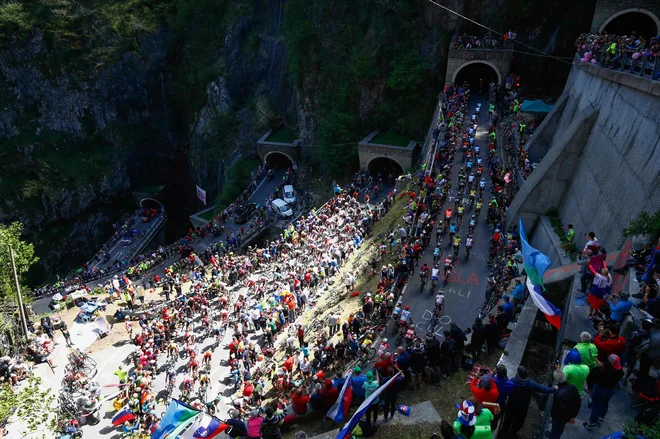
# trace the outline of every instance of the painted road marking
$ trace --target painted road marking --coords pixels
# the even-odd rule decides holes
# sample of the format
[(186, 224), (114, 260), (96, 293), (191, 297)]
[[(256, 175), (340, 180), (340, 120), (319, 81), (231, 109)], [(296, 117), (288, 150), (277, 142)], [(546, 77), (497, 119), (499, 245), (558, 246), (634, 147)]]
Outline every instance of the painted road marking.
[(416, 328), (427, 332), (431, 332), (438, 336), (443, 336), (443, 327), (449, 325), (452, 321), (450, 316), (446, 315), (442, 315), (438, 320), (438, 323), (432, 327), (434, 311), (427, 309), (425, 309), (422, 317), (422, 321), (417, 322), (415, 325)]

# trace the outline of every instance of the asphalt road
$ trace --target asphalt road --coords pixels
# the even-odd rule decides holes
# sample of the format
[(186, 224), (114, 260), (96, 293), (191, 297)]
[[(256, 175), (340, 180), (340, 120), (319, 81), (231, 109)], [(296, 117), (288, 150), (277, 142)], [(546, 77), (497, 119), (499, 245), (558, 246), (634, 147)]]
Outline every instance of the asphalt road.
[(142, 217), (140, 216), (136, 217), (126, 230), (128, 231), (139, 230), (139, 235), (129, 244), (122, 244), (123, 234), (118, 241), (112, 246), (108, 252), (110, 258), (104, 262), (98, 258), (90, 265), (99, 269), (110, 267), (115, 260), (124, 258), (131, 254), (137, 248), (144, 244), (143, 240), (143, 236), (158, 219), (165, 214), (161, 211), (149, 222), (142, 222)]
[[(474, 212), (474, 208), (466, 204), (463, 222), (459, 232), (463, 242), (460, 252), (460, 260), (454, 262), (454, 271), (447, 286), (442, 288), (444, 278), (440, 277), (439, 285), (433, 292), (430, 280), (426, 284), (425, 291), (420, 293), (421, 285), (418, 268), (426, 261), (431, 268), (433, 265), (433, 251), (435, 247), (435, 236), (420, 260), (406, 288), (402, 304), (409, 306), (418, 334), (423, 335), (430, 331), (441, 337), (444, 331), (448, 330), (451, 322), (455, 322), (460, 328), (465, 329), (471, 326), (485, 300), (486, 282), (488, 274), (488, 251), (490, 235), (486, 220), (488, 199), (490, 192), (490, 182), (487, 173), (487, 166), (484, 166), (484, 175), (488, 182), (483, 196), (484, 206), (477, 221), (473, 235), (474, 245), (468, 262), (465, 262), (465, 241), (470, 218)], [(483, 159), (487, 147), (487, 129), (489, 125), (487, 96), (474, 96), (470, 98), (468, 108), (470, 113), (475, 109), (478, 102), (482, 103), (475, 143), (481, 147)], [(439, 324), (432, 328), (431, 321), (434, 309), (434, 299), (438, 289), (443, 289), (445, 297), (445, 310)], [(455, 196), (458, 185), (458, 170), (464, 166), (462, 152), (458, 151), (455, 157), (455, 164), (452, 176), (452, 189), (451, 194)], [(443, 256), (454, 253), (446, 233), (442, 245)], [(454, 207), (454, 199), (450, 198), (451, 206)], [(445, 217), (441, 214), (437, 216), (441, 220)], [(444, 267), (440, 264), (441, 272)]]

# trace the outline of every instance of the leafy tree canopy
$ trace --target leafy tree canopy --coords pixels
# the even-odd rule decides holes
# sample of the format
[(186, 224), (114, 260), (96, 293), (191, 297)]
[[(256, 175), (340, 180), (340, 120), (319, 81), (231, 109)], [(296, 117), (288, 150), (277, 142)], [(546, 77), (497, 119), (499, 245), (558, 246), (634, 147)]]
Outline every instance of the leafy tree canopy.
[(15, 286), (9, 250), (9, 245), (13, 246), (14, 257), (22, 291), (25, 284), (25, 275), (28, 269), (39, 260), (35, 255), (33, 244), (22, 241), (21, 237), (23, 226), (20, 222), (14, 222), (7, 225), (0, 224), (0, 299), (4, 299), (15, 294)]

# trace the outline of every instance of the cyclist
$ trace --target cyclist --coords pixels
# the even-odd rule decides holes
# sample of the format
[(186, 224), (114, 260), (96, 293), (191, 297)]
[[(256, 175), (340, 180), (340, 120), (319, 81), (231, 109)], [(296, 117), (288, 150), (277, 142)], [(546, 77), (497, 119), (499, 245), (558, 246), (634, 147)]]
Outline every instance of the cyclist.
[(479, 146), (475, 144), (474, 147), (475, 156), (479, 156), (480, 151), (480, 147)]
[(459, 225), (462, 223), (464, 211), (464, 205), (462, 204), (460, 204), (457, 209), (457, 220)]
[(203, 356), (202, 362), (202, 366), (208, 365), (209, 366), (211, 365), (212, 355), (211, 351), (206, 351)]
[(439, 269), (437, 263), (436, 266), (435, 264), (431, 273), (431, 278), (432, 282), (437, 283), (439, 276)]
[(166, 374), (166, 385), (169, 385), (170, 382), (175, 383), (177, 374), (176, 368), (172, 365), (168, 370)]
[(436, 310), (438, 310), (442, 313), (444, 309), (444, 300), (445, 300), (442, 289), (441, 291), (440, 289), (435, 297), (435, 306)]
[(453, 223), (449, 226), (449, 229), (450, 241), (453, 241), (455, 235), (457, 230), (455, 223), (451, 222)]
[(474, 230), (476, 223), (476, 215), (472, 215), (469, 221), (469, 234), (472, 234)]
[(412, 317), (410, 312), (410, 308), (409, 306), (405, 306), (404, 310), (401, 311), (400, 322), (400, 324), (402, 328), (402, 332), (406, 330), (405, 329), (413, 324)]
[(429, 268), (426, 262), (424, 262), (424, 263), (420, 269), (420, 279), (422, 286), (424, 286), (426, 282), (429, 275)]
[(476, 175), (477, 179), (478, 179), (482, 178), (483, 170), (483, 166), (480, 164), (479, 163), (476, 169)]
[(441, 257), (442, 253), (442, 251), (440, 247), (440, 244), (438, 243), (435, 248), (433, 254), (433, 259), (434, 265), (437, 265), (438, 262)]
[(445, 214), (445, 218), (444, 223), (445, 221), (445, 227), (449, 226), (451, 220), (453, 216), (453, 211), (451, 207), (450, 207), (446, 209)]
[(458, 258), (459, 256), (460, 247), (462, 242), (461, 237), (457, 235), (454, 239), (453, 241), (454, 255), (455, 258)]
[(479, 199), (476, 204), (475, 208), (475, 212), (477, 216), (479, 215), (483, 205), (483, 203), (481, 199)]
[(485, 188), (487, 183), (486, 182), (485, 178), (481, 178), (479, 185), (480, 191), (483, 191)]
[(192, 390), (194, 383), (194, 382), (193, 378), (189, 375), (187, 376), (186, 376), (182, 384), (182, 388), (181, 389), (183, 394), (185, 395), (189, 394)]
[(436, 245), (440, 245), (443, 239), (443, 236), (445, 231), (445, 227), (443, 224), (442, 228), (439, 224), (436, 231)]
[(470, 157), (467, 162), (466, 165), (467, 170), (468, 172), (471, 171), (473, 164), (472, 158)]
[(444, 261), (444, 276), (447, 277), (451, 272), (453, 268), (453, 258), (449, 257), (446, 257)]
[(202, 375), (199, 380), (200, 390), (203, 389), (208, 388), (210, 385), (210, 378), (208, 374), (202, 374)]
[(474, 173), (470, 173), (470, 175), (468, 177), (468, 187), (471, 188), (474, 183), (475, 179), (475, 177)]
[(172, 340), (167, 347), (168, 359), (173, 358), (177, 359), (179, 352), (179, 348), (177, 344)]
[(195, 376), (196, 374), (199, 370), (199, 364), (196, 358), (192, 357), (191, 358), (189, 365), (189, 371), (191, 375)]
[(469, 234), (466, 239), (466, 243), (465, 244), (466, 248), (466, 252), (469, 257), (470, 252), (473, 245), (473, 239), (472, 234)]

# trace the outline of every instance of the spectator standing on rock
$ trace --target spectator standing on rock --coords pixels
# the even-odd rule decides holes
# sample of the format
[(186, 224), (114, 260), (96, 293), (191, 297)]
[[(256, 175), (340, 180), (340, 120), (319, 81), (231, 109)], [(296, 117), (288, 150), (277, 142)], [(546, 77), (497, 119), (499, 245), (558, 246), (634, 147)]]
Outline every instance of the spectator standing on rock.
[(517, 367), (517, 374), (513, 381), (514, 387), (508, 399), (507, 409), (503, 420), (501, 433), (506, 437), (510, 435), (514, 437), (523, 426), (526, 418), (533, 394), (538, 393), (546, 394), (555, 392), (556, 388), (546, 387), (528, 378), (528, 370), (523, 366)]
[(567, 382), (567, 378), (563, 371), (559, 370), (555, 370), (553, 375), (557, 383), (558, 389), (554, 394), (551, 412), (552, 422), (551, 430), (549, 435), (549, 439), (560, 439), (565, 427), (566, 423), (574, 423), (581, 406), (581, 399), (578, 390), (571, 384)]

